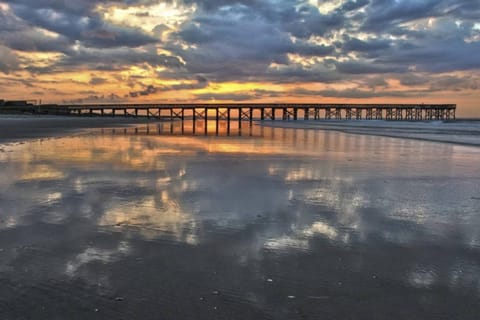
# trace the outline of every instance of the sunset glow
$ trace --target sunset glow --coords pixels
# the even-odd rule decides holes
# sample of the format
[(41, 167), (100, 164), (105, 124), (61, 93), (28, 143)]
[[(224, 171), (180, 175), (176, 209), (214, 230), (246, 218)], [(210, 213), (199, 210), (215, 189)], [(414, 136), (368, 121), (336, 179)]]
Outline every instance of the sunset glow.
[(45, 103), (176, 102), (284, 102), (431, 103), (457, 103), (457, 116), (479, 116), (480, 44), (480, 4), (475, 1), (411, 1), (403, 0), (387, 3), (383, 1), (349, 0), (314, 1), (310, 0), (224, 1), (194, 0), (160, 1), (106, 1), (0, 0), (0, 79), (1, 99), (24, 99), (41, 101)]

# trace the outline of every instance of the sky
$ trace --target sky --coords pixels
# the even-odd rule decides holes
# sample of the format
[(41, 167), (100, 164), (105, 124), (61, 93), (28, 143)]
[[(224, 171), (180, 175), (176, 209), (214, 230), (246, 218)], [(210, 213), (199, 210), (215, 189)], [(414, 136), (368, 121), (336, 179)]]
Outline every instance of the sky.
[(456, 103), (458, 116), (480, 116), (480, 1), (472, 0), (230, 0), (0, 0), (0, 99), (27, 99), (50, 103), (109, 103), (232, 102), (401, 103)]

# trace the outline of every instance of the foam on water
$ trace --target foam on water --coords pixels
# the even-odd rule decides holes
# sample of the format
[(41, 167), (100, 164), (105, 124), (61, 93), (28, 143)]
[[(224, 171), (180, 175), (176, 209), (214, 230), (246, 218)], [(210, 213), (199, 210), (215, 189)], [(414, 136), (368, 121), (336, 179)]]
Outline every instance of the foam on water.
[(376, 135), (399, 138), (416, 139), (437, 142), (460, 144), (467, 145), (480, 146), (480, 121), (474, 120), (460, 120), (452, 122), (434, 121), (417, 121), (413, 122), (401, 121), (365, 120), (339, 121), (340, 120), (298, 121), (278, 122), (262, 122), (262, 125), (289, 128), (299, 128), (342, 131), (346, 133)]

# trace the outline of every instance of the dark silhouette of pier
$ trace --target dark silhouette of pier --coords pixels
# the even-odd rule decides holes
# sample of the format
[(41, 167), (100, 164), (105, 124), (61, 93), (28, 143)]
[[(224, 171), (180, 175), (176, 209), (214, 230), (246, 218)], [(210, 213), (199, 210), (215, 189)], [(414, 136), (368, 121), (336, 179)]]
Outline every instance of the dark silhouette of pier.
[(234, 120), (240, 122), (259, 120), (342, 120), (406, 120), (410, 121), (419, 120), (451, 120), (455, 119), (456, 104), (302, 104), (294, 103), (274, 104), (264, 103), (226, 104), (216, 103), (214, 104), (110, 104), (58, 105), (54, 104), (46, 105), (2, 106), (1, 109), (5, 110), (9, 109), (24, 112), (44, 114), (87, 116), (130, 117), (142, 117), (175, 120), (200, 120), (215, 119), (216, 121), (225, 120), (229, 123)]

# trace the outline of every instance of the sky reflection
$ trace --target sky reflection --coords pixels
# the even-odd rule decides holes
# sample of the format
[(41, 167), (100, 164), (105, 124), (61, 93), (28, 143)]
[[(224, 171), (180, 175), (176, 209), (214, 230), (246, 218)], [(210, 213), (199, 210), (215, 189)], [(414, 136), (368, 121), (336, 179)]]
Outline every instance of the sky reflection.
[[(0, 190), (0, 238), (5, 239), (0, 271), (8, 274), (11, 266), (24, 263), (18, 246), (33, 244), (51, 251), (55, 242), (67, 242), (56, 262), (65, 276), (85, 279), (88, 283), (100, 265), (117, 266), (152, 245), (206, 254), (199, 260), (210, 259), (208, 252), (214, 252), (218, 264), (235, 264), (257, 280), (282, 271), (265, 267), (272, 260), (282, 264), (286, 258), (305, 260), (306, 264), (317, 265), (321, 260), (329, 261), (318, 270), (336, 289), (339, 282), (381, 278), (413, 289), (448, 288), (455, 291), (465, 289), (480, 298), (480, 281), (474, 276), (480, 269), (480, 224), (478, 196), (480, 183), (478, 164), (480, 153), (478, 149), (444, 144), (308, 130), (269, 128), (256, 128), (252, 136), (221, 137), (144, 135), (129, 131), (102, 131), (90, 134), (28, 143), (12, 147), (2, 155)], [(294, 279), (289, 288), (294, 291), (305, 285), (305, 279), (290, 270), (281, 276)], [(56, 227), (74, 231), (70, 236), (63, 233), (44, 235), (42, 230)], [(103, 282), (110, 283), (114, 275), (106, 272)], [(270, 302), (255, 298), (261, 309)], [(251, 294), (243, 291), (235, 293), (244, 297)], [(310, 289), (306, 286), (302, 289), (306, 295)]]

